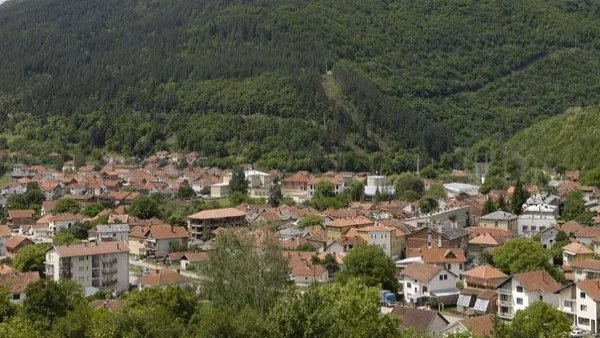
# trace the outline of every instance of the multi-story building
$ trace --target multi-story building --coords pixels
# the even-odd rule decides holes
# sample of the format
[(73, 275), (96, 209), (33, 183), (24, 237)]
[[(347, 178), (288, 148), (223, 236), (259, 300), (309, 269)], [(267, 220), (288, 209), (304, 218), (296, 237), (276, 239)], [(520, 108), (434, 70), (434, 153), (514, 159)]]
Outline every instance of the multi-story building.
[(570, 284), (557, 292), (560, 296), (558, 309), (567, 315), (578, 328), (589, 332), (595, 334), (599, 332), (600, 312), (600, 279), (589, 279), (576, 282), (575, 284)]
[(548, 214), (522, 214), (518, 216), (517, 224), (518, 226), (518, 235), (522, 237), (526, 237), (530, 238), (536, 235), (541, 231), (553, 226), (556, 224), (556, 219), (554, 215)]
[(483, 227), (492, 228), (496, 228), (506, 230), (515, 233), (517, 232), (517, 224), (518, 216), (504, 211), (499, 210), (489, 214), (479, 217), (479, 226)]
[(325, 230), (326, 240), (328, 244), (336, 240), (341, 238), (347, 234), (350, 229), (356, 229), (373, 226), (374, 222), (368, 218), (364, 216), (359, 216), (353, 217), (338, 218), (326, 225)]
[(486, 265), (482, 265), (464, 273), (464, 287), (457, 302), (457, 311), (471, 315), (476, 314), (494, 313), (498, 310), (497, 303), (498, 295), (496, 291), (496, 287), (506, 280), (508, 276), (493, 267)]
[(245, 212), (239, 210), (234, 208), (225, 208), (223, 209), (212, 209), (199, 212), (188, 217), (188, 228), (191, 233), (191, 237), (197, 239), (207, 239), (215, 229), (226, 227), (236, 227), (245, 226), (247, 223)]
[(127, 242), (130, 229), (129, 224), (101, 224), (96, 226), (88, 231), (89, 237), (93, 238), (97, 241), (123, 241)]
[(424, 227), (407, 235), (406, 236), (406, 257), (416, 257), (421, 256), (421, 249), (434, 247), (441, 248), (459, 248), (463, 250), (467, 253), (468, 247), (468, 234), (466, 230), (448, 224), (444, 225), (439, 224)]
[(85, 243), (70, 245), (55, 246), (46, 253), (45, 270), (45, 275), (50, 279), (55, 281), (68, 280), (72, 280), (87, 288), (91, 287), (104, 290), (125, 291), (129, 289), (129, 249), (126, 242), (118, 241), (110, 241), (112, 242), (89, 243)]
[(545, 270), (539, 271), (525, 272), (513, 275), (500, 284), (497, 289), (498, 293), (498, 317), (506, 319), (512, 320), (517, 311), (525, 309), (534, 302), (539, 301), (545, 302), (558, 308), (559, 298), (558, 292), (563, 286), (558, 282)]
[(85, 218), (82, 215), (76, 214), (63, 213), (63, 214), (54, 215), (47, 218), (48, 226), (50, 233), (55, 234), (64, 229), (68, 229), (72, 227), (76, 223), (81, 221)]
[(435, 298), (441, 303), (446, 303), (445, 299), (449, 299), (455, 303), (460, 291), (456, 287), (456, 282), (458, 277), (444, 267), (416, 262), (408, 265), (405, 269), (400, 272), (403, 293), (405, 301), (412, 304), (421, 305), (429, 298)]
[(362, 237), (370, 244), (381, 248), (385, 252), (388, 257), (400, 257), (405, 247), (404, 242), (404, 234), (399, 229), (392, 227), (380, 225), (376, 225), (357, 229), (357, 233)]

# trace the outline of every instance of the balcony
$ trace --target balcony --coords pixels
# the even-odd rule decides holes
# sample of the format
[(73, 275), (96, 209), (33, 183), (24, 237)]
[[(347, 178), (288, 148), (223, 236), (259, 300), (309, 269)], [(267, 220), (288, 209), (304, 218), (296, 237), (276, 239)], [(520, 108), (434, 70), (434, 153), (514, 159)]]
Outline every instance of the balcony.
[(108, 268), (102, 269), (102, 274), (105, 275), (113, 274), (117, 273), (117, 268), (115, 267), (110, 267), (112, 268)]
[(511, 298), (507, 298), (509, 299), (499, 299), (498, 302), (500, 305), (507, 306), (512, 306), (512, 302)]
[(559, 308), (560, 311), (566, 313), (571, 314), (575, 314), (576, 312), (577, 304), (576, 306), (576, 301), (572, 300), (565, 300), (563, 306)]
[(117, 258), (111, 258), (107, 259), (103, 259), (102, 262), (103, 266), (106, 265), (112, 265), (117, 263)]
[(512, 319), (513, 317), (513, 315), (512, 310), (510, 310), (503, 312), (499, 311), (498, 313), (498, 317), (506, 319)]

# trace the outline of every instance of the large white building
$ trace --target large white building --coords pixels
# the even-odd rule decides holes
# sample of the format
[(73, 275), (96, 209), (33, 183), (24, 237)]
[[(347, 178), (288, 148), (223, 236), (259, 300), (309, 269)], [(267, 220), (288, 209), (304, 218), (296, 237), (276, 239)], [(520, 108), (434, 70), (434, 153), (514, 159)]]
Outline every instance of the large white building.
[(46, 252), (45, 273), (47, 277), (55, 281), (66, 280), (72, 280), (77, 282), (85, 288), (94, 288), (106, 290), (125, 291), (129, 289), (129, 248), (126, 242), (120, 241), (109, 241), (111, 242), (89, 243), (85, 243), (70, 245), (56, 246)]
[(578, 328), (585, 330), (593, 334), (598, 333), (600, 306), (600, 279), (590, 279), (576, 282), (575, 284), (570, 284), (559, 291), (560, 299), (560, 306), (557, 308), (568, 316)]

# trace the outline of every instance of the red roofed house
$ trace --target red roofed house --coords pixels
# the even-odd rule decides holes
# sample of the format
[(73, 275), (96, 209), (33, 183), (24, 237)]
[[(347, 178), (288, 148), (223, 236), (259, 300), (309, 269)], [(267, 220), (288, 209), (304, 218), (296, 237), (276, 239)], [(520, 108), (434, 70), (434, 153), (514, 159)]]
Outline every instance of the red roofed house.
[(545, 302), (556, 308), (559, 308), (559, 297), (558, 292), (563, 286), (558, 282), (545, 270), (538, 270), (540, 271), (526, 272), (513, 275), (500, 284), (497, 290), (499, 295), (498, 306), (498, 317), (511, 320), (517, 311), (525, 309), (534, 302), (539, 301)]
[(182, 286), (186, 285), (190, 283), (190, 278), (182, 275), (179, 270), (177, 270), (166, 268), (158, 269), (149, 273), (148, 275), (140, 277), (138, 281), (138, 287), (140, 290), (149, 287), (157, 287), (178, 286)]
[(25, 291), (28, 285), (39, 280), (40, 278), (38, 271), (28, 272), (20, 272), (13, 270), (6, 273), (0, 273), (0, 288), (4, 287), (8, 290), (9, 294), (9, 298), (11, 302), (16, 303), (21, 303), (25, 299), (26, 295)]
[(345, 218), (339, 218), (334, 220), (327, 225), (325, 229), (327, 244), (346, 235), (350, 229), (356, 229), (373, 226), (374, 222), (364, 216), (357, 216), (359, 217)]
[(392, 311), (391, 314), (400, 318), (399, 325), (401, 329), (411, 329), (426, 333), (430, 336), (435, 337), (441, 336), (441, 332), (448, 326), (449, 322), (437, 311), (397, 305)]
[(458, 276), (449, 271), (445, 267), (417, 262), (408, 265), (405, 269), (400, 272), (403, 293), (405, 302), (418, 305), (422, 305), (430, 298), (436, 298), (440, 303), (449, 304), (455, 304), (459, 294), (459, 290), (455, 288)]
[(212, 231), (222, 227), (239, 227), (244, 226), (247, 224), (245, 212), (239, 210), (234, 208), (226, 208), (222, 209), (212, 209), (199, 212), (188, 217), (188, 228), (190, 231), (193, 238), (200, 239), (206, 239), (211, 235)]
[(567, 315), (576, 326), (578, 328), (586, 331), (592, 334), (597, 334), (600, 330), (600, 320), (598, 314), (600, 311), (600, 279), (587, 279), (569, 285), (561, 289), (558, 293), (560, 298), (558, 310)]
[(290, 279), (293, 280), (296, 285), (307, 286), (316, 283), (325, 283), (329, 281), (329, 275), (327, 270), (322, 265), (312, 264), (312, 256), (317, 254), (313, 252), (287, 251), (283, 254), (287, 259), (290, 272)]
[(374, 226), (369, 226), (357, 229), (357, 233), (365, 239), (370, 244), (381, 248), (385, 252), (387, 256), (396, 258), (400, 257), (403, 252), (405, 247), (404, 240), (404, 233), (397, 228), (380, 225), (376, 225)]
[(120, 241), (109, 241), (111, 242), (89, 243), (85, 243), (70, 245), (57, 246), (47, 251), (45, 265), (45, 275), (50, 279), (55, 281), (68, 280), (73, 280), (85, 288), (91, 287), (111, 291), (125, 291), (129, 289), (129, 249), (126, 242)]
[(156, 225), (150, 227), (145, 241), (146, 255), (164, 256), (170, 252), (172, 247), (175, 246), (181, 247), (187, 249), (189, 234), (187, 230), (183, 227), (176, 227), (168, 225)]
[(304, 171), (300, 171), (289, 177), (283, 179), (281, 183), (282, 193), (284, 196), (293, 198), (297, 202), (303, 202), (309, 199), (308, 194), (308, 186), (312, 179), (312, 176), (308, 172)]
[(67, 229), (71, 228), (75, 223), (80, 222), (85, 218), (82, 215), (76, 214), (63, 213), (63, 214), (54, 215), (47, 218), (49, 231), (54, 234), (58, 233), (60, 230)]
[(6, 240), (6, 244), (5, 244), (8, 257), (9, 256), (13, 256), (17, 254), (20, 249), (28, 245), (34, 244), (31, 240), (26, 237), (19, 235), (15, 235)]
[(442, 336), (446, 336), (452, 334), (465, 333), (472, 337), (492, 337), (494, 329), (494, 317), (488, 314), (488, 315), (477, 316), (464, 319), (458, 321), (450, 324), (441, 333)]
[(421, 252), (423, 262), (427, 264), (439, 265), (444, 267), (451, 272), (458, 276), (460, 276), (464, 271), (464, 265), (466, 262), (466, 258), (463, 250), (458, 248), (423, 248)]
[(457, 303), (457, 311), (461, 312), (465, 312), (469, 315), (476, 314), (497, 313), (497, 303), (498, 295), (495, 289), (509, 277), (499, 270), (487, 265), (483, 265), (472, 269), (464, 273), (464, 289), (462, 290)]
[(578, 242), (572, 242), (562, 248), (563, 254), (563, 267), (570, 267), (576, 261), (590, 258), (594, 258), (595, 252), (587, 247), (583, 244)]
[(47, 200), (50, 200), (59, 198), (63, 193), (63, 189), (59, 181), (56, 181), (50, 180), (40, 183), (39, 186), (40, 190), (45, 194)]
[(33, 216), (35, 211), (31, 209), (20, 210), (16, 209), (14, 210), (9, 210), (7, 220), (9, 225), (12, 229), (16, 229), (23, 225), (31, 224), (33, 221)]

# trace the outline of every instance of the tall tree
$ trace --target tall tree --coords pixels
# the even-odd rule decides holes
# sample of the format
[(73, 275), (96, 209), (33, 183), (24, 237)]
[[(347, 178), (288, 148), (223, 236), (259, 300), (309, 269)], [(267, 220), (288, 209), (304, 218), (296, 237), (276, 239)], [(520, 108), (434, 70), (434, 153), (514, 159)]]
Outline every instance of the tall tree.
[(496, 322), (494, 330), (494, 338), (519, 338), (542, 337), (566, 337), (571, 328), (571, 320), (563, 313), (545, 302), (538, 301), (529, 305), (526, 309), (517, 311), (510, 325), (500, 322)]
[(385, 254), (381, 248), (371, 245), (361, 244), (353, 249), (345, 258), (342, 270), (336, 274), (335, 280), (339, 282), (345, 283), (354, 278), (371, 287), (380, 287), (395, 292), (398, 288), (398, 281), (395, 275), (396, 268), (394, 262), (388, 257)]
[(350, 184), (350, 186), (348, 192), (351, 201), (360, 201), (364, 200), (364, 183), (358, 180), (353, 180)]
[(189, 180), (184, 180), (180, 186), (177, 193), (177, 197), (181, 199), (189, 199), (196, 196), (196, 194), (192, 187), (190, 185), (188, 181)]
[(271, 233), (263, 229), (252, 232), (245, 229), (225, 231), (217, 236), (208, 262), (203, 271), (205, 278), (202, 283), (203, 290), (210, 299), (220, 306), (236, 311), (249, 307), (263, 314), (267, 312), (286, 287), (288, 279), (288, 267), (277, 241)]
[(567, 195), (566, 199), (563, 206), (562, 215), (563, 220), (567, 221), (574, 220), (580, 223), (585, 224), (591, 224), (592, 222), (593, 213), (587, 210), (583, 197), (583, 194), (579, 191), (573, 191)]
[(524, 188), (520, 180), (516, 184), (511, 200), (512, 212), (517, 215), (521, 215), (523, 205), (525, 204), (530, 195)]
[(78, 202), (73, 199), (69, 198), (62, 198), (57, 201), (56, 206), (54, 212), (57, 213), (68, 213), (75, 214), (79, 213), (81, 207), (80, 206)]
[(138, 217), (142, 219), (148, 219), (160, 216), (160, 208), (158, 202), (153, 198), (149, 196), (139, 196), (132, 201), (129, 213), (132, 216)]
[(42, 244), (32, 244), (34, 245), (29, 245), (22, 248), (18, 251), (13, 262), (13, 266), (20, 271), (24, 272), (27, 271), (39, 271), (41, 274), (44, 270), (44, 266), (45, 256), (47, 250), (47, 246)]
[(381, 315), (376, 289), (367, 287), (354, 279), (345, 284), (335, 283), (318, 287), (311, 287), (304, 293), (291, 292), (278, 302), (267, 318), (268, 337), (279, 338), (314, 337), (334, 338), (341, 337), (366, 338), (372, 337), (391, 338), (401, 337), (398, 327), (397, 320), (390, 315)]
[(246, 179), (244, 170), (242, 167), (235, 168), (232, 173), (232, 177), (229, 183), (229, 188), (232, 195), (236, 193), (247, 195), (248, 193), (248, 182)]
[(484, 203), (483, 210), (483, 214), (485, 215), (489, 214), (498, 210), (496, 204), (493, 199), (489, 198), (488, 197)]
[(274, 179), (272, 183), (270, 188), (269, 193), (268, 203), (273, 207), (278, 207), (281, 203), (283, 199), (283, 196), (280, 183), (278, 179)]
[(549, 261), (550, 257), (548, 252), (543, 249), (540, 242), (524, 238), (515, 238), (507, 241), (495, 250), (493, 257), (494, 265), (508, 275), (528, 271), (544, 269), (549, 270), (550, 266)]

